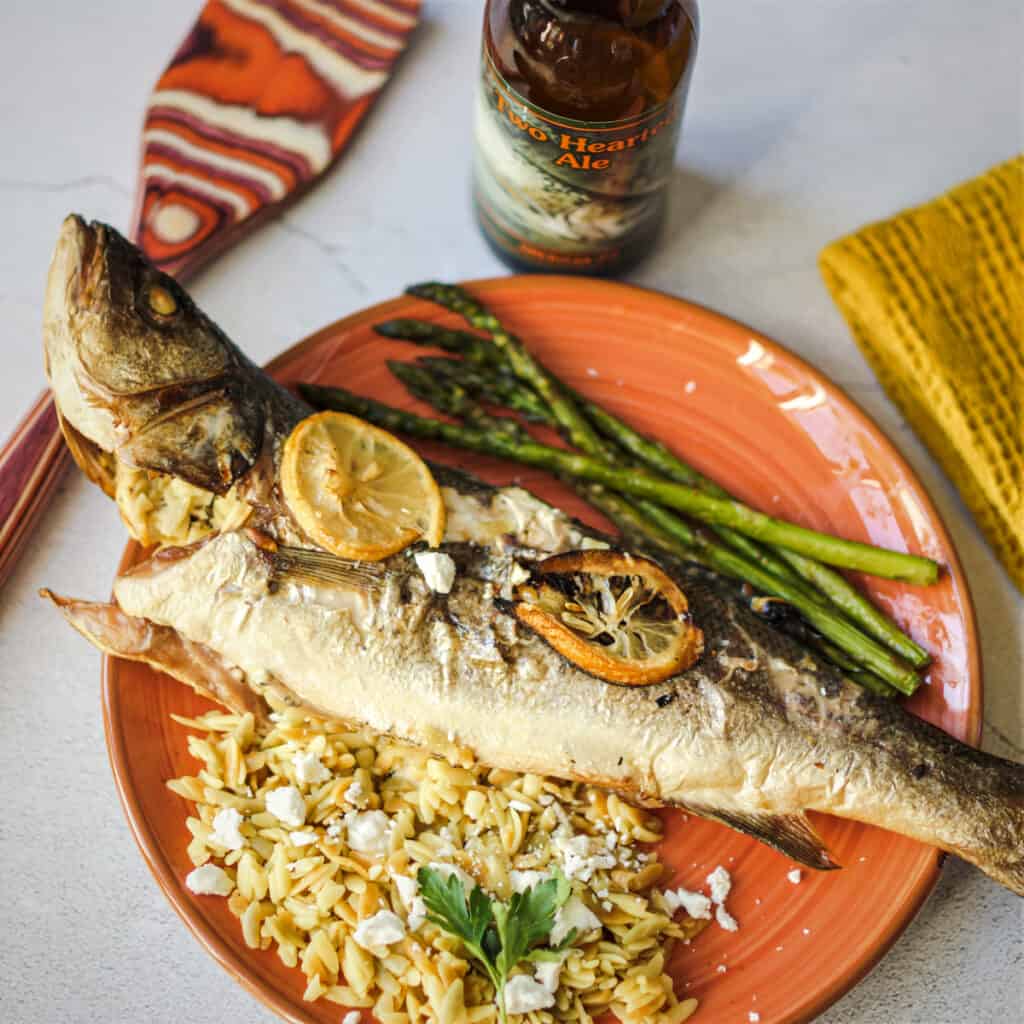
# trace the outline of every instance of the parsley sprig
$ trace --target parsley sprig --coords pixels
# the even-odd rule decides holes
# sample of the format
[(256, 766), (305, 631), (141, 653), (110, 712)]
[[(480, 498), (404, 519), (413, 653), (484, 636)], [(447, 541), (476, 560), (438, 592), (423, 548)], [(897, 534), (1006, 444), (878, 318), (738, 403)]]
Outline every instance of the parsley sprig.
[(454, 873), (446, 875), (432, 868), (422, 867), (417, 876), (422, 898), (428, 910), (428, 920), (460, 939), (471, 956), (480, 963), (495, 987), (501, 1020), (506, 1021), (504, 986), (511, 972), (520, 962), (556, 961), (575, 938), (576, 930), (572, 929), (558, 945), (545, 947), (540, 946), (550, 936), (557, 912), (571, 896), (571, 885), (561, 872), (521, 893), (513, 893), (507, 904), (493, 899), (476, 884), (468, 894), (462, 880)]

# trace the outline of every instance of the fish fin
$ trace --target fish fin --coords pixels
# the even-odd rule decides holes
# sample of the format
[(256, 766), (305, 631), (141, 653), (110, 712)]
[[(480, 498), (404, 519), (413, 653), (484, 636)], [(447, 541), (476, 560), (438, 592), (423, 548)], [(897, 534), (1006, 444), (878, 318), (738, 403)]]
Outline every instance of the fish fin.
[(205, 645), (190, 641), (172, 628), (128, 615), (115, 604), (92, 602), (63, 597), (43, 588), (39, 595), (51, 601), (61, 612), (70, 625), (104, 653), (115, 657), (142, 662), (192, 687), (199, 695), (222, 704), (237, 714), (252, 713), (258, 722), (266, 722), (269, 709), (263, 697), (244, 683), (242, 674)]
[(737, 812), (690, 806), (686, 808), (699, 816), (718, 821), (740, 832), (751, 836), (771, 846), (797, 862), (815, 870), (835, 870), (841, 867), (832, 860), (823, 841), (814, 830), (805, 814), (779, 815)]
[(294, 582), (311, 584), (315, 586), (342, 587), (361, 589), (377, 589), (394, 573), (377, 564), (350, 560), (319, 550), (290, 547), (278, 547), (269, 554), (274, 582)]

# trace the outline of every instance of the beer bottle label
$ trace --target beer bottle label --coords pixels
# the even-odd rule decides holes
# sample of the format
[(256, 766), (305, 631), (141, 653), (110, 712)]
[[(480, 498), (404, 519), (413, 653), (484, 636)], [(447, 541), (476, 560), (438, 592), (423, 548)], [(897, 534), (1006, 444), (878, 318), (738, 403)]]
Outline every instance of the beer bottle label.
[(637, 117), (610, 122), (581, 122), (555, 116), (536, 106), (510, 88), (484, 48), (475, 124), (474, 199), (484, 230), (500, 249), (523, 262), (556, 268), (599, 271), (605, 264), (614, 264), (648, 242), (657, 229), (663, 207), (665, 187), (671, 177), (685, 91)]

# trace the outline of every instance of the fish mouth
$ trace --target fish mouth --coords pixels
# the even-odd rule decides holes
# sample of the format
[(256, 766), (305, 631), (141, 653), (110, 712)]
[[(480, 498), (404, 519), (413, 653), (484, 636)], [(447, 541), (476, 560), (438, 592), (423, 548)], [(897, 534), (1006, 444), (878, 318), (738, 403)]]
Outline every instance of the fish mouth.
[(93, 381), (84, 380), (75, 337), (75, 325), (85, 311), (96, 307), (103, 279), (107, 238), (102, 225), (87, 222), (77, 214), (70, 214), (63, 221), (50, 265), (45, 292), (43, 333), (44, 367), (56, 400), (63, 424), (72, 426), (102, 451), (109, 452), (116, 446), (113, 426), (100, 412), (101, 402), (92, 400)]
[(104, 226), (96, 222), (87, 222), (77, 214), (70, 214), (63, 222), (54, 253), (51, 275), (57, 274), (62, 280), (65, 309), (69, 312), (93, 308), (99, 294), (103, 276), (107, 238)]

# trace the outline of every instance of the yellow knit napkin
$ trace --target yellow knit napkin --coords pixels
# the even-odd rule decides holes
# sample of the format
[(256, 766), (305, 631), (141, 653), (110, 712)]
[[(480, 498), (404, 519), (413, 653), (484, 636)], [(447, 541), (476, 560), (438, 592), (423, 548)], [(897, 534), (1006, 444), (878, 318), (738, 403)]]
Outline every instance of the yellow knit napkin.
[(865, 228), (828, 246), (819, 256), (823, 277), (864, 355), (892, 399), (952, 479), (1017, 587), (1024, 591), (1024, 235), (1024, 155), (996, 167), (927, 204)]

